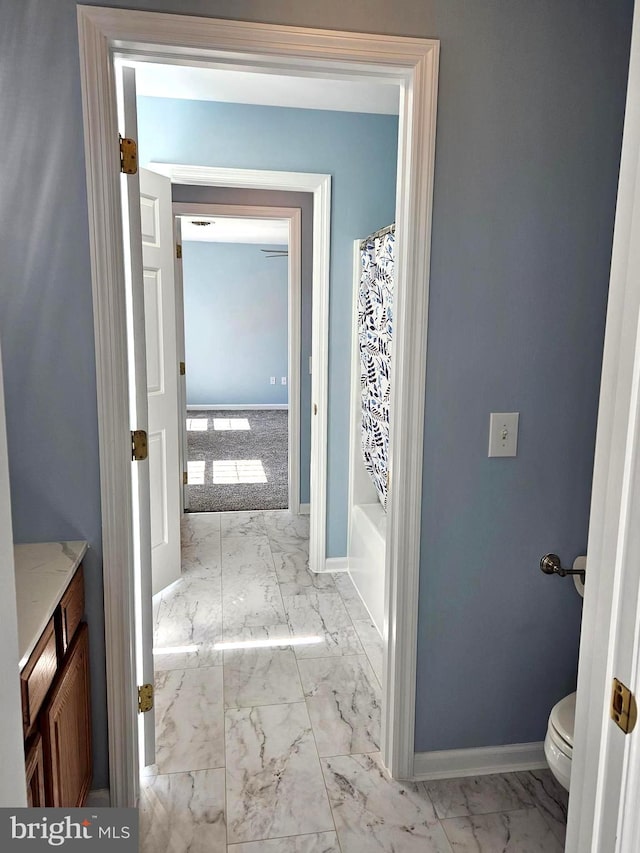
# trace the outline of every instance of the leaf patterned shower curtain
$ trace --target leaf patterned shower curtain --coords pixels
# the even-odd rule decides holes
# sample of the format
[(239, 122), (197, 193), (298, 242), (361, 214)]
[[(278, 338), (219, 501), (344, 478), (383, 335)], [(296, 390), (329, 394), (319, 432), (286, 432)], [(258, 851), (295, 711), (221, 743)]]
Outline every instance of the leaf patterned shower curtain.
[(386, 511), (388, 482), (389, 416), (390, 396), (390, 366), (393, 322), (394, 234), (389, 232), (381, 236), (368, 238), (361, 252), (361, 273), (358, 303), (358, 335), (360, 358), (362, 416), (362, 430), (361, 443), (365, 465), (371, 476), (382, 505)]

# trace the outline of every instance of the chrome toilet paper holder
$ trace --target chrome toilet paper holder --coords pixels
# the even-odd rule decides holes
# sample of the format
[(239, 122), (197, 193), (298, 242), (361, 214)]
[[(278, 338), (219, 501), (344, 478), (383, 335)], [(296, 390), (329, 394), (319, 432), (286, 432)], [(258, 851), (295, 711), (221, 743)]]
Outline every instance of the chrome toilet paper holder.
[(544, 555), (540, 561), (540, 570), (546, 574), (556, 574), (562, 577), (569, 575), (579, 575), (583, 585), (585, 581), (585, 569), (570, 569), (564, 568), (558, 555), (550, 553)]

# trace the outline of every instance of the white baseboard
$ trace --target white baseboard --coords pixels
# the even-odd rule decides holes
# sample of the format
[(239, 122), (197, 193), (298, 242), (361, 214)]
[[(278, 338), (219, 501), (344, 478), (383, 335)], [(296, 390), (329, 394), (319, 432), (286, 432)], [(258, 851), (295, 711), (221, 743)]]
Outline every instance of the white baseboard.
[(310, 515), (310, 503), (301, 503), (299, 506), (299, 514), (302, 515)]
[(413, 779), (417, 781), (425, 781), (528, 770), (541, 769), (548, 766), (544, 756), (544, 742), (513, 744), (490, 747), (448, 750), (419, 753), (414, 754), (414, 772)]
[(286, 410), (289, 408), (288, 404), (198, 404), (194, 405), (189, 404), (186, 411), (227, 410)]
[(320, 573), (325, 572), (348, 571), (348, 557), (337, 557), (335, 558), (325, 558), (325, 566)]

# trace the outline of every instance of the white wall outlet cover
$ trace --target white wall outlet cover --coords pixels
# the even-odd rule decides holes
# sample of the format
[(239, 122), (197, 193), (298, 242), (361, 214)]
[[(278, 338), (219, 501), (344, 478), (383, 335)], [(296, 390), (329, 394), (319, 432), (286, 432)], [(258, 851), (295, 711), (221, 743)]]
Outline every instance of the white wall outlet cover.
[(519, 419), (519, 412), (513, 412), (509, 413), (490, 413), (489, 448), (488, 457), (515, 457), (517, 454), (517, 443)]
[(275, 385), (276, 383), (276, 378), (277, 377), (274, 376), (270, 377), (270, 383), (271, 385)]
[(287, 377), (285, 376), (284, 375), (281, 379), (281, 383), (284, 387), (287, 383)]

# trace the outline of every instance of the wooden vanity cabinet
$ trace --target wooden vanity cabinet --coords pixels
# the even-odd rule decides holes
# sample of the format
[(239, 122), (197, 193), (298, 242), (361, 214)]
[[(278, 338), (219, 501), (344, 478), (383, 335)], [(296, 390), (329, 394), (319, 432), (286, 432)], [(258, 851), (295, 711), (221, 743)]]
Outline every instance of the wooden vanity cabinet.
[(81, 624), (70, 644), (65, 660), (41, 714), (40, 728), (42, 733), (46, 771), (45, 782), (47, 805), (57, 807), (64, 806), (79, 807), (85, 802), (91, 780), (92, 757), (91, 752), (91, 722), (89, 688), (88, 631), (86, 622)]
[(21, 678), (28, 802), (30, 806), (65, 807), (79, 807), (83, 805), (90, 788), (92, 768), (90, 690), (88, 650), (88, 627), (84, 620), (84, 587), (82, 566), (79, 566), (63, 593), (54, 613), (21, 673)]

